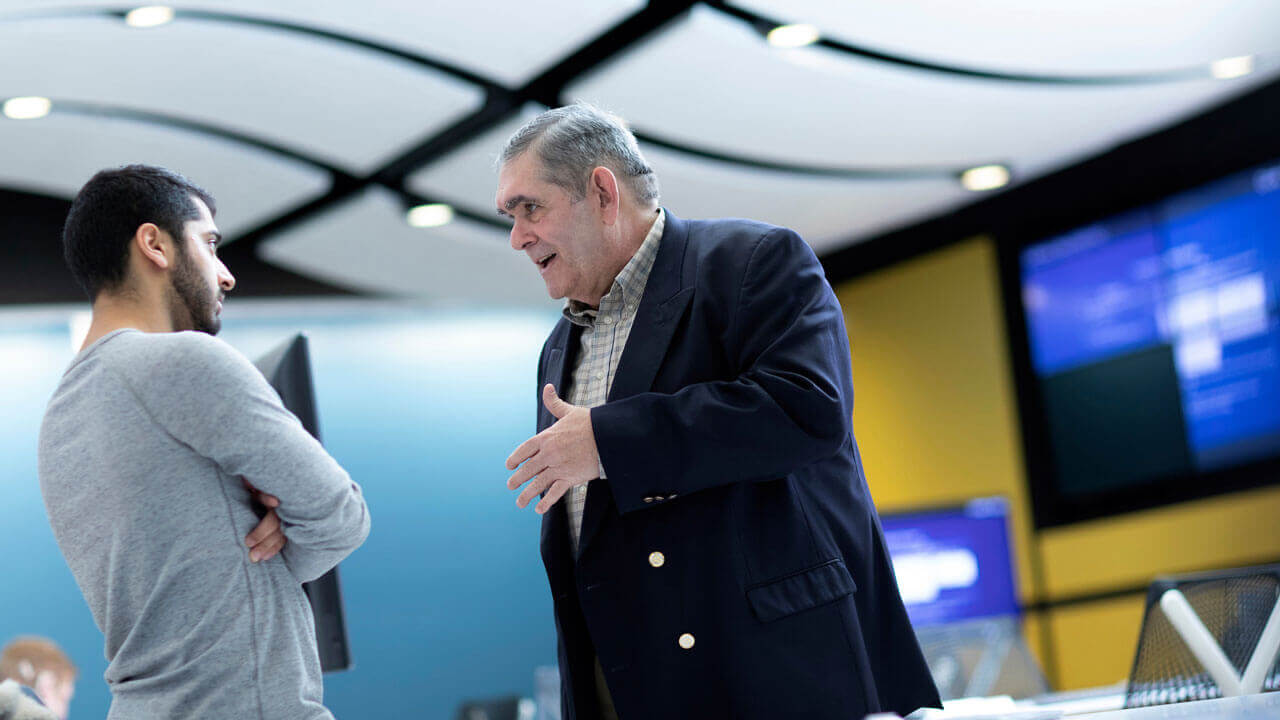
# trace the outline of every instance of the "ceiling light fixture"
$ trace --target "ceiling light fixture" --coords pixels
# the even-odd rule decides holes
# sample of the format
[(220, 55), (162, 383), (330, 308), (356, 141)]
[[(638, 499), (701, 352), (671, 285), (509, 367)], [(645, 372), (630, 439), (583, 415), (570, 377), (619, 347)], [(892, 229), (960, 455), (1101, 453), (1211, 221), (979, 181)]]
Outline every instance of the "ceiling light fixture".
[(766, 39), (772, 46), (784, 48), (794, 48), (806, 46), (817, 42), (820, 38), (820, 33), (815, 26), (807, 24), (789, 24), (775, 27), (767, 33)]
[(128, 12), (125, 17), (125, 22), (132, 27), (141, 28), (153, 27), (166, 24), (173, 20), (174, 12), (172, 8), (165, 6), (146, 6), (136, 8)]
[(1007, 185), (1010, 180), (1010, 171), (1003, 165), (986, 165), (972, 168), (963, 172), (960, 177), (960, 182), (965, 189), (976, 192), (996, 189)]
[(50, 112), (52, 104), (48, 98), (31, 96), (32, 97), (16, 97), (6, 100), (3, 105), (3, 114), (8, 118), (20, 120), (42, 118)]
[(1254, 56), (1248, 55), (1217, 60), (1210, 65), (1210, 72), (1213, 77), (1219, 79), (1231, 79), (1250, 74), (1254, 68)]
[(438, 203), (417, 205), (407, 211), (407, 221), (410, 226), (421, 228), (437, 227), (447, 224), (452, 221), (454, 214), (452, 207), (446, 204)]

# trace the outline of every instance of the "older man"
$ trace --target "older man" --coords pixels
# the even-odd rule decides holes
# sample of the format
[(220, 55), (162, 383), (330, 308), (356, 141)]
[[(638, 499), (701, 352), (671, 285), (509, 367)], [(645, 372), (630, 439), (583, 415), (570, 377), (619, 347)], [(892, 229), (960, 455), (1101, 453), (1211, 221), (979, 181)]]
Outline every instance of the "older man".
[(685, 221), (658, 206), (658, 184), (630, 132), (618, 120), (586, 105), (548, 110), (515, 133), (503, 149), (496, 202), (500, 213), (512, 218), (511, 246), (529, 257), (553, 298), (566, 298), (565, 315), (551, 332), (539, 361), (538, 431), (506, 460), (521, 508), (534, 500), (543, 518), (542, 553), (554, 598), (565, 718), (855, 718), (884, 709), (905, 713), (940, 702), (901, 602), (853, 437), (850, 356), (841, 310), (811, 249), (791, 230), (744, 220)]

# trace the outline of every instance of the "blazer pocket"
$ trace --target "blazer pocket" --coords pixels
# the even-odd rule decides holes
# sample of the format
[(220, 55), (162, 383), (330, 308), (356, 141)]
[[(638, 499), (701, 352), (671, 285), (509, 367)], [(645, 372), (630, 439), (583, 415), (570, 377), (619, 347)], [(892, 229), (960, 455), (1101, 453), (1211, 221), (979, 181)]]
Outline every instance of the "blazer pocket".
[(762, 622), (768, 622), (832, 602), (856, 592), (856, 585), (842, 559), (836, 558), (818, 566), (783, 577), (752, 588), (747, 591), (747, 600), (756, 618)]

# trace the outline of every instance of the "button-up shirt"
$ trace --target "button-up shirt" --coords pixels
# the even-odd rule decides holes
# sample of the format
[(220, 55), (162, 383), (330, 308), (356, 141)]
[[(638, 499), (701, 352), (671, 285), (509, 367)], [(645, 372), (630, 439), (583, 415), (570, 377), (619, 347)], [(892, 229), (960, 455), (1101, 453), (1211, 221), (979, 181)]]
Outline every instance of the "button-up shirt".
[[(665, 222), (664, 210), (659, 209), (653, 224), (636, 252), (616, 277), (609, 292), (602, 298), (598, 309), (572, 299), (565, 304), (564, 315), (569, 321), (583, 327), (578, 354), (567, 396), (569, 403), (590, 408), (604, 404), (615, 375), (660, 244)], [(571, 541), (575, 555), (579, 548), (583, 512), (589, 483), (572, 487), (566, 496)]]

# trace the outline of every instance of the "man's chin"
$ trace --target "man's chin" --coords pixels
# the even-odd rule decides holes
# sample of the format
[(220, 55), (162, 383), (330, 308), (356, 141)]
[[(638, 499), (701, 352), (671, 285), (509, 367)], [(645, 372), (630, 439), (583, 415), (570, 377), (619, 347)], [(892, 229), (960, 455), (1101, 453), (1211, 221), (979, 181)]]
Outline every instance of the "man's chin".
[(221, 326), (220, 318), (214, 317), (207, 322), (193, 329), (215, 337), (220, 332)]

